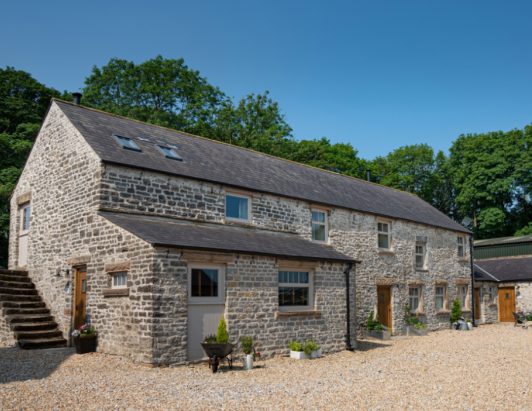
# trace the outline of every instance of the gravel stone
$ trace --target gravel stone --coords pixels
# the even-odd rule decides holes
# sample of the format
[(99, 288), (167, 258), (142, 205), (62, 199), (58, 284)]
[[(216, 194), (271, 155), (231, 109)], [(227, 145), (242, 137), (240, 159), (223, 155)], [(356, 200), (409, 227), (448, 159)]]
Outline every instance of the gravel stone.
[(205, 364), (171, 368), (149, 368), (114, 357), (97, 354), (77, 355), (71, 353), (15, 350), (9, 347), (0, 348), (0, 402), (2, 410), (161, 410), (189, 409), (194, 410), (272, 409), (339, 410), (343, 409), (400, 410), (468, 410), (531, 409), (530, 385), (532, 330), (514, 328), (511, 323), (481, 326), (469, 332), (447, 330), (431, 333), (426, 337), (393, 340), (388, 342), (359, 341), (357, 352), (341, 352), (318, 359), (302, 361), (279, 357), (259, 363), (261, 367), (245, 372), (237, 361), (233, 370), (223, 365), (219, 374), (212, 374)]

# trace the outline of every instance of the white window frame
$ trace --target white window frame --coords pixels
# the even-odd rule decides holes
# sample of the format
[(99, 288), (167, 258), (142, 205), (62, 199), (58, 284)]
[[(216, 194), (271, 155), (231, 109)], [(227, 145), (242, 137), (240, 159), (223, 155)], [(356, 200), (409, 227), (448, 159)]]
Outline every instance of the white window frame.
[[(18, 234), (23, 235), (28, 234), (29, 230), (29, 227), (31, 223), (31, 207), (29, 202), (20, 207), (20, 233)], [(29, 213), (28, 226), (25, 230), (25, 213), (29, 208)]]
[[(228, 221), (238, 222), (245, 223), (251, 223), (251, 215), (252, 201), (252, 197), (247, 195), (232, 193), (234, 192), (227, 192), (225, 195), (225, 219)], [(247, 200), (248, 202), (248, 214), (246, 219), (244, 219), (232, 217), (227, 216), (227, 198), (228, 196), (238, 198), (242, 198)]]
[[(438, 312), (437, 304), (437, 300), (438, 298), (442, 298), (442, 307), (438, 310), (442, 311), (446, 309), (446, 287), (444, 286), (435, 286), (435, 308)], [(442, 289), (442, 293), (438, 293), (438, 289)]]
[[(421, 303), (421, 298), (422, 292), (421, 287), (409, 287), (409, 304), (411, 310), (411, 314), (414, 314), (421, 313), (420, 307), (422, 306)], [(413, 298), (417, 298), (418, 302), (418, 307), (414, 310), (411, 304), (410, 305), (410, 300)], [(417, 290), (417, 296), (413, 296), (410, 294), (410, 290)]]
[(279, 287), (308, 287), (309, 291), (308, 306), (282, 306), (278, 305), (278, 311), (306, 311), (313, 310), (314, 306), (314, 286), (313, 284), (314, 270), (291, 267), (279, 267), (277, 274), (279, 277), (279, 272), (283, 271), (294, 272), (307, 272), (309, 277), (309, 281), (308, 286), (304, 283), (282, 283), (278, 282), (277, 291), (277, 300), (279, 297)]
[[(391, 227), (392, 225), (390, 221), (382, 220), (377, 220), (377, 247), (379, 250), (383, 250), (388, 251), (391, 249)], [(388, 247), (386, 248), (379, 247), (379, 235), (386, 235), (388, 239)], [(388, 232), (386, 232), (379, 230), (379, 224), (386, 224), (388, 227)]]
[[(117, 272), (111, 274), (111, 288), (114, 289), (118, 289), (127, 288), (127, 272)], [(118, 279), (119, 277), (122, 279), (126, 278), (125, 279), (125, 284), (115, 285), (115, 279)]]
[[(183, 161), (182, 157), (171, 147), (162, 145), (156, 145), (157, 150), (166, 158), (167, 158), (178, 161)], [(168, 154), (163, 150), (167, 150), (170, 154)]]
[[(323, 209), (316, 208), (312, 208), (311, 211), (311, 237), (312, 235), (312, 225), (320, 225), (324, 226), (325, 230), (325, 241), (318, 240), (312, 239), (312, 241), (316, 243), (327, 244), (328, 242), (329, 237), (328, 228), (328, 211)], [(314, 222), (312, 212), (323, 213), (324, 215), (324, 221), (323, 223), (319, 222)]]
[[(466, 249), (465, 247), (467, 243), (465, 237), (463, 236), (457, 236), (457, 248), (458, 258), (466, 258)], [(460, 255), (460, 250), (462, 250), (462, 255)], [(460, 241), (461, 239), (461, 243)]]
[[(188, 263), (187, 282), (187, 300), (189, 305), (197, 305), (220, 304), (225, 304), (225, 266), (223, 265), (212, 264), (194, 263)], [(192, 286), (191, 288), (192, 270), (195, 269), (206, 269), (211, 270), (215, 269), (218, 270), (218, 297), (192, 297), (191, 292)]]
[[(426, 265), (426, 260), (425, 262), (426, 254), (426, 248), (424, 244), (416, 244), (415, 247), (415, 268), (418, 269), (424, 269)], [(422, 262), (421, 266), (418, 266), (417, 261), (417, 257), (420, 256), (422, 257)], [(421, 253), (418, 253), (418, 247), (421, 247), (422, 251)]]
[[(458, 292), (457, 297), (460, 301), (462, 305), (461, 309), (466, 309), (470, 308), (466, 306), (468, 300), (469, 286), (458, 286)], [(465, 294), (461, 292), (465, 290)], [(462, 300), (463, 297), (463, 302)]]
[[(142, 150), (132, 138), (126, 136), (115, 134), (112, 135), (113, 138), (119, 145), (121, 147), (124, 149), (137, 152), (142, 152)], [(129, 142), (131, 146), (131, 147), (124, 144), (123, 140), (125, 140)]]

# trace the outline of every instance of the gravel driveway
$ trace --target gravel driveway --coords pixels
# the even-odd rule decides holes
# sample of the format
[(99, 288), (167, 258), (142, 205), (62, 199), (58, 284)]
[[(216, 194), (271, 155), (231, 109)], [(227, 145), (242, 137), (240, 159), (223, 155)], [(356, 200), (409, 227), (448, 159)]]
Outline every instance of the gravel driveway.
[(369, 409), (373, 410), (408, 409), (453, 409), (476, 410), (532, 409), (531, 385), (532, 381), (532, 331), (513, 328), (512, 323), (482, 326), (470, 332), (444, 331), (431, 333), (426, 337), (396, 340), (385, 344), (359, 341), (359, 350), (353, 353), (344, 352), (309, 361), (301, 361), (279, 358), (266, 361), (261, 368), (244, 372), (239, 365), (232, 372), (222, 366), (222, 372), (212, 375), (205, 366), (152, 369), (100, 354), (77, 355), (68, 353), (56, 354), (0, 348), (0, 409), (5, 410), (84, 410), (213, 409)]

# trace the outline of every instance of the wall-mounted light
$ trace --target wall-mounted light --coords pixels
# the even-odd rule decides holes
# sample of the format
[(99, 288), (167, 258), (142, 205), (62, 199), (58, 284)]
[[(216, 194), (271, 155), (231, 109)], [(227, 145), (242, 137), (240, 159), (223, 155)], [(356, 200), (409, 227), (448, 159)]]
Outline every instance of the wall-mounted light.
[(64, 270), (58, 269), (57, 274), (56, 272), (56, 277), (62, 277), (61, 272), (63, 272), (67, 275), (65, 276), (69, 276), (70, 270), (68, 269)]

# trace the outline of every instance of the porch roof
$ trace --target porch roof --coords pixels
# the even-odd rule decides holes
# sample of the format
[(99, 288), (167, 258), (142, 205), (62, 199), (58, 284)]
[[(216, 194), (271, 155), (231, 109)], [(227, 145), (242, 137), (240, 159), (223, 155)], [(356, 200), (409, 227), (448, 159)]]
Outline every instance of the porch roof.
[(109, 213), (101, 213), (101, 216), (154, 246), (161, 247), (216, 251), (230, 253), (276, 256), (285, 258), (311, 260), (319, 260), (335, 262), (358, 263), (355, 259), (340, 253), (326, 246), (310, 242), (296, 235), (291, 235), (259, 232), (230, 227), (217, 227), (213, 224), (207, 224), (180, 222), (174, 220)]
[(486, 260), (481, 260), (475, 261), (475, 280), (480, 281), (499, 281), (503, 282), (508, 281), (532, 281), (532, 257), (518, 257), (516, 258), (510, 258)]

